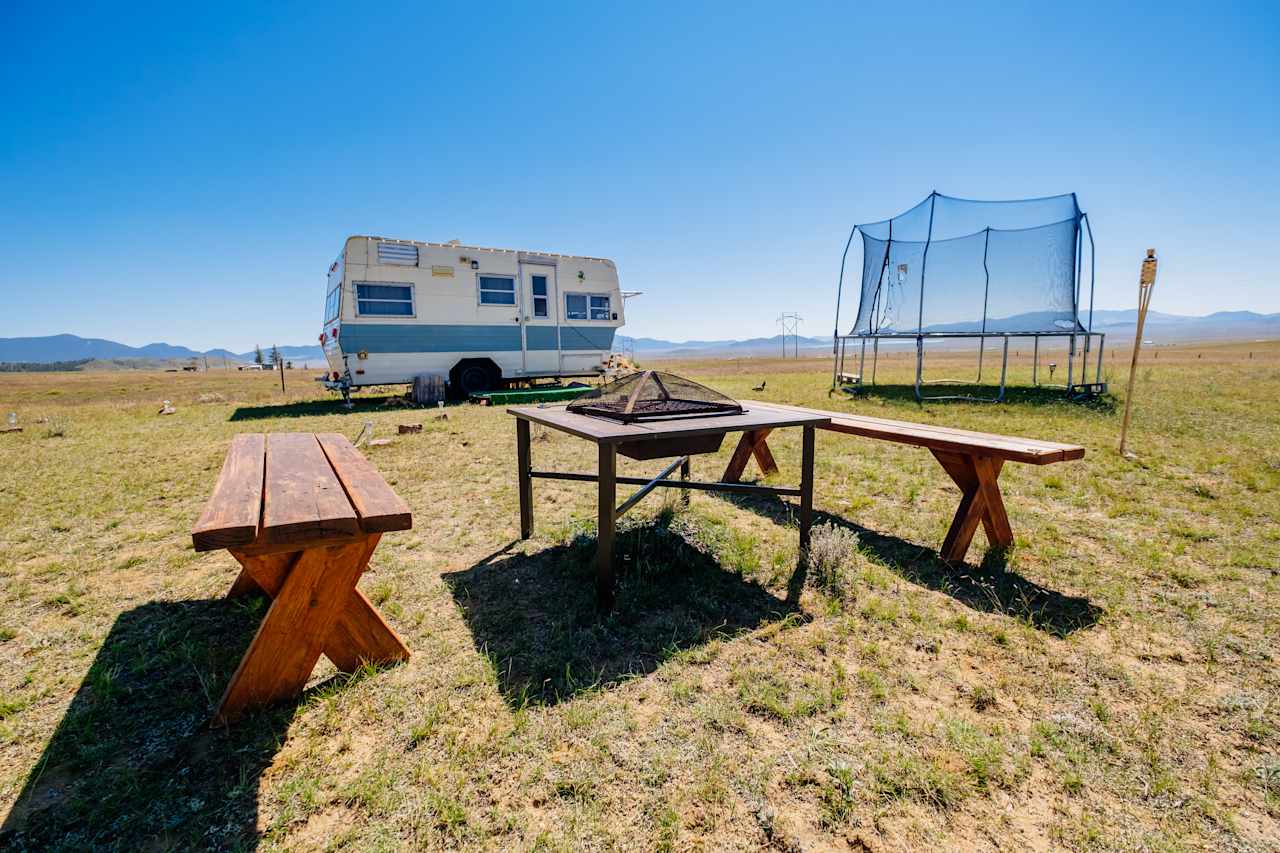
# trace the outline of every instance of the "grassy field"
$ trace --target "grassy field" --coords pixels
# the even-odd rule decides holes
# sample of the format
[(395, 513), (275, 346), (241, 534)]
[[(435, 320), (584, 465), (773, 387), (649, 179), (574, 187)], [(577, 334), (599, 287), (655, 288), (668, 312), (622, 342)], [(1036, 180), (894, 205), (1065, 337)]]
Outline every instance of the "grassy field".
[[(630, 516), (615, 557), (622, 564), (618, 612), (600, 619), (592, 606), (593, 490), (579, 483), (536, 481), (536, 537), (518, 541), (514, 421), (500, 409), (453, 405), (442, 413), (393, 409), (367, 399), (347, 414), (296, 370), (286, 399), (275, 375), (134, 373), (0, 374), (0, 416), (16, 410), (24, 432), (0, 435), (0, 814), (0, 845), (11, 849), (124, 848), (856, 849), (1280, 850), (1280, 344), (1164, 348), (1140, 367), (1131, 462), (1115, 453), (1120, 418), (1115, 399), (1072, 405), (1051, 394), (1017, 391), (1006, 405), (913, 403), (908, 386), (887, 384), (860, 398), (828, 397), (829, 361), (703, 361), (666, 365), (732, 394), (1084, 444), (1084, 461), (1041, 468), (1010, 464), (1001, 478), (1017, 542), (1008, 554), (987, 556), (980, 531), (966, 567), (949, 569), (936, 556), (958, 493), (925, 451), (819, 432), (816, 493), (822, 566), (799, 597), (787, 595), (797, 549), (791, 505), (695, 494), (689, 509), (651, 497)], [(414, 530), (386, 535), (362, 584), (415, 654), (402, 666), (343, 677), (323, 662), (301, 703), (259, 713), (230, 729), (208, 730), (207, 717), (266, 607), (264, 601), (223, 599), (238, 567), (227, 553), (194, 554), (188, 532), (214, 482), (231, 435), (242, 431), (337, 430), (354, 438), (366, 421), (391, 442), (367, 453), (414, 510)], [(590, 471), (585, 443), (534, 428), (535, 465)], [(786, 483), (798, 477), (799, 431), (770, 440)], [(911, 367), (901, 354), (881, 360), (880, 383), (907, 382)], [(716, 477), (732, 447), (694, 461), (695, 477)], [(394, 436), (396, 424), (417, 421), (422, 434)], [(1025, 352), (1017, 353), (1012, 379), (1026, 378)], [(930, 367), (969, 369), (947, 354)], [(1117, 394), (1126, 369), (1107, 371)], [(658, 468), (620, 460), (627, 473)], [(177, 414), (155, 414), (167, 398)]]

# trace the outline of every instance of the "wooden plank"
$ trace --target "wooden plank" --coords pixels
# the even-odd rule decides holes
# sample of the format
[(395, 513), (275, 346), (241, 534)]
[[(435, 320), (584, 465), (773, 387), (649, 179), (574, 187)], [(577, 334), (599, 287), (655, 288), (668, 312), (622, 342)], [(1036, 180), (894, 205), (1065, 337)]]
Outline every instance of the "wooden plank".
[(767, 438), (772, 431), (771, 429), (756, 430), (752, 452), (763, 475), (770, 475), (779, 473), (779, 469), (768, 445)]
[(335, 433), (317, 433), (316, 439), (346, 492), (347, 496), (359, 517), (361, 527), (366, 533), (385, 532), (410, 529), (412, 525), (412, 516), (408, 506), (367, 459), (357, 450), (345, 436)]
[(355, 588), (341, 616), (335, 623), (323, 651), (340, 672), (354, 672), (365, 662), (383, 664), (408, 660), (411, 654), (404, 642), (385, 620), (369, 600), (359, 589)]
[(360, 527), (356, 512), (315, 436), (308, 433), (274, 433), (267, 437), (262, 523), (263, 539), (271, 543), (301, 543), (316, 538), (359, 534)]
[(338, 616), (346, 604), (361, 572), (366, 543), (362, 541), (350, 545), (304, 551), (282, 585), (248, 650), (228, 685), (215, 716), (215, 723), (230, 722), (251, 708), (294, 697), (301, 691), (316, 664)]
[(983, 496), (985, 508), (984, 523), (992, 546), (1007, 548), (1013, 544), (1013, 536), (997, 481), (999, 468), (995, 461), (989, 457), (975, 457), (974, 466), (977, 475), (980, 492)]
[[(408, 659), (409, 650), (359, 589), (352, 589), (350, 597), (335, 622), (332, 632), (323, 647), (323, 653), (342, 671), (353, 671), (364, 661), (383, 663)], [(276, 597), (299, 556), (299, 552), (264, 556), (247, 554), (233, 549), (232, 554), (243, 566), (242, 580), (248, 574), (255, 590), (259, 589), (272, 598)], [(372, 534), (365, 538), (364, 550), (360, 557), (361, 574), (367, 566), (382, 534)]]
[[(1081, 446), (1013, 436), (1007, 436), (917, 423), (773, 404), (780, 408), (826, 415), (831, 421), (822, 429), (935, 449), (948, 450), (970, 455), (978, 453), (1031, 464), (1046, 464), (1083, 458), (1085, 451)], [(755, 405), (750, 401), (743, 401), (744, 405)]]
[(265, 439), (263, 434), (245, 434), (234, 435), (212, 493), (191, 533), (194, 550), (205, 551), (242, 545), (253, 541), (258, 535), (263, 496)]
[(743, 433), (721, 477), (721, 482), (734, 483), (739, 482), (748, 462), (752, 456), (755, 443), (755, 432), (749, 431)]

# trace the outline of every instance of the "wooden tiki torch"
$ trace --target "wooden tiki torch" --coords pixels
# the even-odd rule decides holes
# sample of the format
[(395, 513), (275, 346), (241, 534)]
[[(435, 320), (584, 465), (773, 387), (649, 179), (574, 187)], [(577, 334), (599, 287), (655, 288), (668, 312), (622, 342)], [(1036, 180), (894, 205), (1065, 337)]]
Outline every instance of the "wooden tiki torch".
[(1156, 279), (1157, 267), (1157, 260), (1154, 249), (1147, 249), (1147, 256), (1142, 262), (1140, 275), (1136, 335), (1127, 387), (1119, 448), (1121, 455), (1126, 455), (1126, 440), (1130, 419), (1136, 373), (1146, 317)]

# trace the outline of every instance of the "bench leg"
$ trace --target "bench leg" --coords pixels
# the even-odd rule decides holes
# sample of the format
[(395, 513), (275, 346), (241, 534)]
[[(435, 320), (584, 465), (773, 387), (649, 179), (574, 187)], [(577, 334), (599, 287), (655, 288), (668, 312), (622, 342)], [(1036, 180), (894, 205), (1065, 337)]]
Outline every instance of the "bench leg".
[(230, 722), (251, 709), (298, 695), (323, 652), (342, 670), (351, 672), (365, 660), (383, 662), (407, 659), (409, 651), (355, 585), (366, 566), (381, 535), (375, 534), (350, 544), (309, 549), (291, 554), (256, 556), (234, 554), (255, 583), (275, 599), (229, 684), (214, 716), (214, 724)]
[(940, 550), (940, 557), (949, 562), (963, 562), (978, 524), (982, 524), (992, 547), (1008, 548), (1013, 542), (1013, 536), (998, 484), (998, 477), (1004, 461), (997, 458), (954, 453), (933, 450), (934, 455), (962, 492), (962, 499)]
[[(366, 662), (388, 663), (406, 660), (410, 657), (409, 649), (367, 598), (357, 589), (353, 589), (345, 607), (339, 615), (323, 652), (341, 672), (353, 672)], [(273, 598), (277, 596), (290, 570), (299, 557), (301, 552), (252, 556), (232, 552), (242, 565), (242, 572), (229, 597), (243, 581)], [(361, 574), (365, 570), (382, 534), (373, 534), (366, 539), (364, 552), (361, 556)]]
[(743, 433), (735, 450), (721, 478), (721, 482), (738, 483), (750, 459), (754, 457), (763, 475), (778, 474), (778, 467), (767, 444), (767, 436), (771, 433), (772, 429), (760, 429)]

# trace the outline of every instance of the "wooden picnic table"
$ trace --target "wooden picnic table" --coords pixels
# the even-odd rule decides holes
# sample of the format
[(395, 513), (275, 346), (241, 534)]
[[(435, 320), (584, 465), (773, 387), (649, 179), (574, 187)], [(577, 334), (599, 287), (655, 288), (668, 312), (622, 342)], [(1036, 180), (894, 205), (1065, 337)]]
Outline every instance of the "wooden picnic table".
[(225, 691), (214, 716), (214, 723), (230, 722), (251, 708), (299, 695), (322, 652), (341, 671), (352, 672), (365, 662), (386, 663), (408, 659), (410, 651), (356, 585), (383, 533), (412, 527), (410, 509), (344, 435), (333, 433), (236, 434), (232, 442), (212, 494), (191, 533), (195, 551), (227, 549), (243, 568), (228, 597), (261, 591), (274, 600)]
[[(614, 605), (614, 579), (612, 552), (617, 519), (657, 487), (711, 491), (799, 497), (800, 562), (807, 560), (811, 528), (815, 429), (830, 422), (826, 414), (794, 411), (756, 402), (741, 414), (675, 418), (625, 424), (601, 417), (569, 412), (562, 406), (522, 406), (506, 410), (517, 419), (517, 461), (522, 540), (531, 537), (533, 529), (533, 478), (593, 482), (597, 484), (598, 545), (595, 559), (597, 601), (604, 610)], [(778, 487), (727, 482), (698, 482), (690, 480), (690, 456), (717, 451), (726, 433), (767, 433), (777, 428), (803, 427), (801, 477), (799, 488)], [(591, 441), (597, 446), (597, 474), (533, 470), (531, 457), (530, 424), (535, 423)], [(636, 459), (676, 458), (652, 479), (616, 475), (618, 453)], [(615, 507), (617, 484), (641, 486), (631, 497)], [(667, 479), (679, 467), (680, 479)]]

